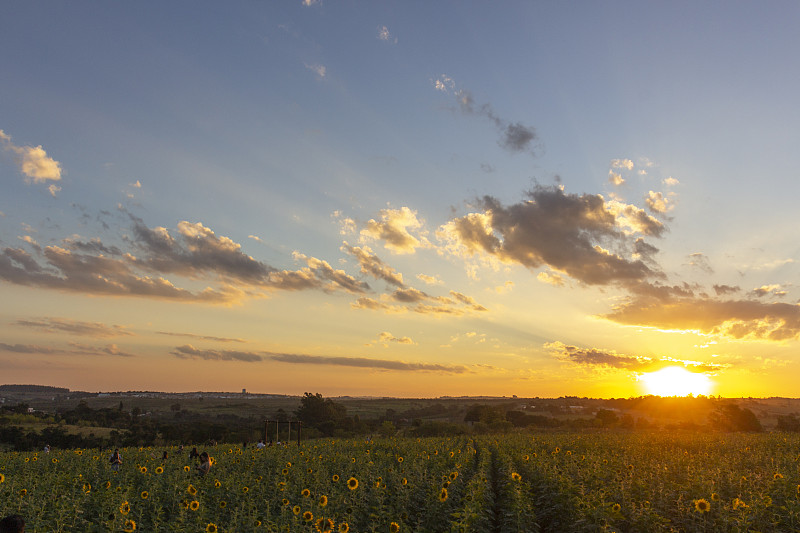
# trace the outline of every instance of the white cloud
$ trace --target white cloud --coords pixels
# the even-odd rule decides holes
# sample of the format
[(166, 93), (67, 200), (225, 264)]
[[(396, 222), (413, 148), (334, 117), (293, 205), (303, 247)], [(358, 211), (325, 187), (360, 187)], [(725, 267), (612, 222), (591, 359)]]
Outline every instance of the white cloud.
[(634, 164), (632, 160), (628, 159), (615, 159), (611, 161), (611, 167), (614, 168), (630, 170), (634, 169)]
[(609, 177), (608, 181), (614, 185), (619, 186), (625, 183), (625, 179), (620, 175), (622, 174), (617, 173), (612, 170), (609, 170)]
[(429, 285), (442, 285), (444, 282), (435, 276), (431, 276), (423, 274), (418, 274), (416, 277), (420, 280)]
[(435, 89), (443, 92), (447, 92), (455, 89), (455, 83), (453, 79), (448, 76), (443, 74), (438, 78), (434, 81), (434, 85)]
[(662, 183), (667, 186), (675, 186), (679, 184), (681, 182), (675, 178), (671, 176), (669, 177), (664, 179)]
[(56, 195), (60, 190), (61, 192), (61, 187), (58, 186), (54, 184), (51, 184), (48, 188), (48, 190), (53, 197), (56, 197)]
[(398, 41), (397, 37), (392, 36), (389, 30), (386, 26), (382, 26), (378, 28), (378, 39), (383, 41), (390, 42), (396, 45)]
[(645, 201), (650, 210), (656, 213), (663, 214), (667, 213), (673, 210), (675, 206), (674, 205), (669, 197), (660, 192), (649, 191), (648, 195), (645, 199)]
[(306, 68), (310, 70), (316, 74), (320, 79), (324, 79), (326, 76), (327, 70), (325, 66), (320, 64), (304, 64)]
[(537, 278), (540, 282), (548, 284), (555, 286), (564, 286), (564, 281), (563, 277), (555, 273), (541, 272), (537, 274)]
[[(35, 147), (29, 146), (20, 146), (16, 145), (11, 141), (11, 137), (2, 130), (0, 130), (0, 140), (3, 144), (5, 149), (13, 153), (15, 161), (19, 166), (21, 171), (26, 177), (26, 182), (43, 183), (49, 180), (53, 181), (57, 181), (61, 179), (61, 167), (59, 162), (48, 156), (46, 152), (41, 145)], [(50, 194), (54, 194), (52, 190)]]

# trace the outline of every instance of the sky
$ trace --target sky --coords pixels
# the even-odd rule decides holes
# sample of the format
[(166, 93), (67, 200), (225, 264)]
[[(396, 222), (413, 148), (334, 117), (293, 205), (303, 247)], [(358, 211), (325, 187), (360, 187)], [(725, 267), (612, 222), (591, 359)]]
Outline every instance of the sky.
[[(60, 386), (79, 390), (246, 391), (259, 393), (421, 397), (455, 396), (616, 397), (678, 393), (678, 382), (699, 384), (679, 392), (731, 397), (797, 396), (796, 378), (800, 373), (800, 264), (797, 151), (800, 140), (798, 2), (368, 2), (321, 0), (204, 2), (5, 2), (0, 11), (0, 382)], [(672, 380), (652, 385), (665, 367)]]

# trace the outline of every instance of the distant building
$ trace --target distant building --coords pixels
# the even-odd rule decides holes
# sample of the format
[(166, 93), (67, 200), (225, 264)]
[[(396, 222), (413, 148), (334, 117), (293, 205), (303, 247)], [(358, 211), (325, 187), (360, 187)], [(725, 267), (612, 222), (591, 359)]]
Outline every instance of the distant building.
[(246, 388), (243, 388), (242, 391), (242, 395), (246, 395), (247, 393)]

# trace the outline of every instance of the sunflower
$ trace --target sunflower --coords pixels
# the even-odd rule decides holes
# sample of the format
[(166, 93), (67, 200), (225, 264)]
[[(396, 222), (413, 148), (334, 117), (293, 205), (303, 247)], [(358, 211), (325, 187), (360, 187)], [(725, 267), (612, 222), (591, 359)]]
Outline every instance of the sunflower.
[(402, 478), (401, 483), (401, 484), (405, 486), (408, 482), (407, 478)]
[[(91, 490), (91, 484), (87, 483), (84, 483), (82, 488), (85, 493), (89, 493)], [(4, 481), (2, 479), (2, 478), (0, 478), (0, 482)]]
[(525, 455), (523, 458), (524, 461), (526, 462), (530, 460), (530, 456), (529, 455)]
[(341, 533), (349, 533), (349, 524), (345, 522), (341, 522), (338, 528), (338, 532)]
[(282, 470), (282, 475), (288, 475), (289, 470), (287, 469), (289, 468), (285, 468), (283, 469)]
[(613, 512), (617, 513), (621, 511), (621, 505), (617, 503), (614, 503), (611, 508)]
[(193, 511), (197, 511), (199, 509), (200, 503), (196, 500), (192, 500), (189, 505), (189, 509)]
[(58, 459), (54, 457), (53, 459), (52, 457), (52, 462), (53, 464), (58, 463)]
[(295, 515), (299, 515), (301, 511), (301, 507), (299, 505), (295, 505), (292, 509), (293, 514)]
[(207, 533), (217, 533), (218, 531), (217, 525), (213, 523), (209, 523), (206, 528), (205, 531)]
[(136, 523), (133, 519), (130, 519), (126, 520), (123, 527), (123, 531), (126, 533), (131, 533), (135, 531), (136, 529)]
[(358, 488), (359, 484), (358, 480), (354, 477), (350, 477), (347, 482), (347, 486), (350, 490), (354, 490)]
[(242, 492), (245, 494), (249, 492), (249, 487), (245, 486), (243, 487), (242, 488)]
[(147, 473), (147, 468), (145, 466), (141, 466), (140, 469), (139, 469), (142, 474)]
[(404, 459), (402, 456), (398, 456), (397, 458), (397, 462), (400, 463), (401, 463), (405, 460)]
[(301, 496), (304, 497), (310, 497), (311, 493), (309, 489), (306, 488), (301, 491)]
[(122, 515), (126, 515), (129, 513), (131, 509), (130, 504), (126, 501), (125, 501), (120, 505), (119, 510), (119, 511)]
[(733, 500), (732, 505), (733, 509), (736, 510), (740, 508), (747, 508), (748, 506), (746, 503), (737, 497)]
[(284, 498), (282, 500), (282, 504), (285, 506), (290, 504), (288, 503), (290, 503), (288, 499)]
[(705, 513), (710, 511), (711, 506), (709, 502), (704, 499), (699, 499), (694, 501), (695, 511)]
[(438, 498), (440, 502), (445, 502), (448, 498), (448, 493), (447, 488), (442, 488), (439, 493)]
[(27, 494), (27, 489), (24, 489), (24, 488), (19, 491), (19, 496), (22, 497), (26, 496)]
[(187, 488), (187, 493), (193, 496), (197, 494), (197, 490), (191, 483)]
[(320, 517), (315, 523), (315, 529), (320, 533), (328, 533), (332, 532), (334, 527), (334, 523), (332, 519), (328, 518), (324, 518)]
[(521, 476), (520, 474), (516, 472), (512, 472), (511, 476), (512, 480), (517, 482), (521, 481)]
[(219, 480), (215, 480), (214, 485), (215, 488), (220, 488), (222, 484), (221, 483)]
[(719, 494), (715, 492), (711, 494), (711, 500), (714, 501), (719, 501), (720, 499), (720, 498)]
[(106, 489), (110, 489), (111, 485), (111, 483), (110, 481), (106, 481), (105, 485), (104, 483), (104, 488)]
[(225, 508), (227, 504), (225, 500), (223, 500), (219, 502), (219, 505), (220, 509), (224, 509)]
[(291, 462), (287, 462), (286, 465), (287, 468), (289, 468), (293, 465), (292, 464)]
[(340, 478), (339, 475), (334, 474), (332, 477), (333, 482), (338, 482)]
[(313, 519), (313, 513), (310, 511), (305, 511), (302, 516), (304, 521), (309, 522), (311, 522)]
[(318, 502), (321, 507), (325, 507), (328, 503), (328, 499), (326, 495), (321, 495), (319, 498)]
[(156, 474), (162, 474), (164, 471), (163, 467), (160, 466), (156, 468), (155, 471)]
[(456, 471), (449, 473), (449, 477), (450, 481), (454, 481), (456, 480), (458, 476), (458, 472)]
[(140, 497), (145, 500), (149, 498), (149, 495), (148, 491), (143, 491), (140, 493)]
[(3, 483), (5, 481), (5, 477), (4, 474), (0, 473), (0, 483)]
[(312, 468), (308, 468), (307, 471), (308, 474), (314, 473), (313, 472)]
[(185, 472), (189, 472), (190, 471), (190, 467), (188, 466), (184, 466), (183, 469)]
[(779, 473), (775, 473), (773, 477), (774, 481), (775, 480), (783, 479), (784, 476), (783, 475)]
[(399, 524), (395, 522), (391, 522), (390, 524), (389, 531), (392, 533), (397, 533), (400, 531), (400, 527)]

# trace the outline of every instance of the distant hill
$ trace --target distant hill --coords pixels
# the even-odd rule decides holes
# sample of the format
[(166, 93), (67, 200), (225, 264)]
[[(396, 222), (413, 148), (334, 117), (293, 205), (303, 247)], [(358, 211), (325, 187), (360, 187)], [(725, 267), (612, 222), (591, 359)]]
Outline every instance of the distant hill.
[(0, 386), (0, 392), (19, 393), (69, 393), (70, 389), (66, 388), (38, 385), (5, 384)]

